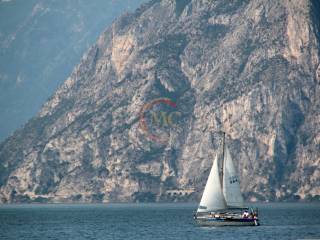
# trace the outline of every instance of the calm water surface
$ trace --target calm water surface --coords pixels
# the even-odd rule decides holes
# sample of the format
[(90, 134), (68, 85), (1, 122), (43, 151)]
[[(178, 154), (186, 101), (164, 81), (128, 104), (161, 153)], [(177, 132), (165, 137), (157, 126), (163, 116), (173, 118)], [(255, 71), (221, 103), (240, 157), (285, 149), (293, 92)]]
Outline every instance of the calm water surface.
[(320, 239), (320, 204), (284, 203), (280, 204), (257, 204), (261, 221), (261, 227), (232, 227), (206, 228), (195, 225), (192, 217), (196, 204), (126, 204), (94, 205), (62, 205), (58, 204), (50, 205), (0, 205), (0, 239), (55, 239), (59, 240), (70, 239), (76, 240), (80, 239), (99, 239), (103, 240), (114, 239), (217, 239)]

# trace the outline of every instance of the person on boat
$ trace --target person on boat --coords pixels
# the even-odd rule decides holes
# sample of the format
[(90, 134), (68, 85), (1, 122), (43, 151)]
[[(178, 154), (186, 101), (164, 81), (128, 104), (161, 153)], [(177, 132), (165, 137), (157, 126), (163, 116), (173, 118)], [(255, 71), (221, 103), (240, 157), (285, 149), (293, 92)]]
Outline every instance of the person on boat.
[(242, 217), (244, 218), (248, 218), (249, 216), (249, 214), (247, 210), (246, 209), (243, 213)]
[(250, 212), (250, 213), (249, 217), (253, 219), (257, 219), (258, 215), (256, 210), (253, 210), (251, 207)]

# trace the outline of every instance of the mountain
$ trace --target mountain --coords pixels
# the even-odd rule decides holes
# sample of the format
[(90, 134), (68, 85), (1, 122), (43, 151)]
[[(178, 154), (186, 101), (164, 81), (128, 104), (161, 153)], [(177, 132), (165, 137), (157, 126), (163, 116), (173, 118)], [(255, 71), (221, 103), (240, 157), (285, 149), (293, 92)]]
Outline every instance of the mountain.
[(318, 1), (300, 0), (211, 1), (203, 0), (155, 0), (139, 8), (132, 14), (124, 14), (105, 31), (83, 57), (81, 62), (35, 117), (0, 145), (0, 202), (92, 202), (185, 200), (196, 199), (201, 194), (215, 154), (221, 155), (221, 130), (226, 131), (226, 141), (240, 176), (242, 190), (248, 201), (318, 199), (320, 194), (320, 97), (319, 34), (320, 5)]
[(115, 18), (125, 11), (134, 10), (143, 0), (97, 0), (93, 1), (77, 0), (56, 1), (50, 0), (30, 0), (26, 1), (18, 0), (0, 1), (0, 123), (0, 140), (1, 142), (40, 110), (42, 104), (46, 101), (71, 73), (73, 68), (79, 61), (84, 52), (96, 41), (98, 37)]

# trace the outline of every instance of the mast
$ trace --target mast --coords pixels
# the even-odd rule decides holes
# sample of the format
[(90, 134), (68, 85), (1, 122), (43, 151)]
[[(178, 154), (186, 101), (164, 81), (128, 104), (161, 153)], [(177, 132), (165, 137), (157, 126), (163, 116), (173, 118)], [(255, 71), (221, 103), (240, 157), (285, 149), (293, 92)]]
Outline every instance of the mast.
[[(224, 174), (223, 170), (224, 164), (225, 150), (225, 133), (226, 132), (222, 131), (223, 135), (223, 148), (222, 157), (221, 172), (222, 180), (223, 178), (223, 174)], [(221, 181), (221, 186), (223, 189), (223, 181)]]

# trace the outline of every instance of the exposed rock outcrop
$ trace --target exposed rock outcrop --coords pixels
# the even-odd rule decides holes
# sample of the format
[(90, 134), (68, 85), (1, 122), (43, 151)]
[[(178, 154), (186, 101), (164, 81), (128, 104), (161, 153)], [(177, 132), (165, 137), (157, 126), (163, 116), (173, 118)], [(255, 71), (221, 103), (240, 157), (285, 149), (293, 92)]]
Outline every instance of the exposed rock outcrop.
[[(0, 146), (0, 202), (34, 201), (79, 201), (92, 202), (161, 200), (161, 195), (168, 189), (181, 189), (194, 187), (199, 195), (203, 188), (214, 154), (218, 152), (220, 144), (219, 130), (224, 129), (231, 152), (241, 177), (241, 186), (248, 200), (312, 199), (320, 195), (320, 170), (319, 25), (319, 3), (315, 1), (260, 0), (250, 1), (163, 0), (153, 1), (131, 14), (122, 15), (99, 39), (90, 49), (68, 79), (43, 107), (40, 113)], [(209, 133), (213, 131), (213, 143)]]

